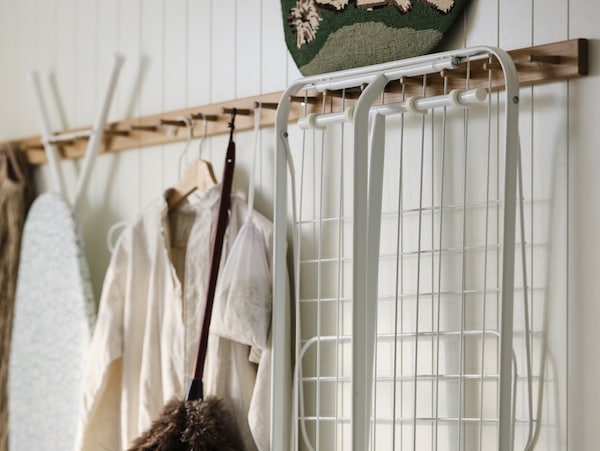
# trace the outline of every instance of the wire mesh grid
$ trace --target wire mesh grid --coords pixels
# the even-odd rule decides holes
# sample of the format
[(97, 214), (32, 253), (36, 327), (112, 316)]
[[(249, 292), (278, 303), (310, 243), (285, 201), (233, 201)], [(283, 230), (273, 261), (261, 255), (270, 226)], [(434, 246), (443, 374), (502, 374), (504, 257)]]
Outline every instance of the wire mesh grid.
[(482, 135), (468, 129), (480, 130), (486, 121), (473, 109), (462, 111), (431, 111), (428, 116), (400, 118), (389, 142), (384, 184), (396, 187), (383, 192), (382, 235), (379, 280), (372, 444), (374, 449), (424, 449), (439, 450), (492, 449), (497, 445), (500, 316), (499, 307), (501, 288), (500, 260), (502, 220), (501, 177), (497, 142), (492, 140), (492, 124), (489, 120)]
[[(492, 93), (483, 104), (468, 108), (436, 108), (421, 114), (400, 114), (384, 118), (385, 163), (382, 176), (381, 214), (376, 222), (380, 232), (377, 299), (367, 300), (376, 318), (373, 366), (372, 405), (370, 409), (369, 450), (420, 450), (453, 451), (498, 449), (503, 228), (504, 144), (500, 131), (505, 110), (501, 96)], [(352, 125), (343, 123), (318, 130), (290, 129), (291, 151), (296, 169), (294, 231), (297, 249), (294, 264), (297, 298), (297, 337), (295, 387), (296, 440), (300, 450), (339, 450), (362, 449), (352, 445), (352, 348), (353, 154)], [(515, 324), (512, 376), (513, 398), (512, 449), (529, 449), (535, 423), (532, 406), (531, 337), (527, 315), (526, 264), (523, 243), (517, 238), (516, 303), (525, 324)], [(522, 230), (522, 220), (517, 222), (517, 237)], [(372, 142), (382, 139), (373, 133)]]

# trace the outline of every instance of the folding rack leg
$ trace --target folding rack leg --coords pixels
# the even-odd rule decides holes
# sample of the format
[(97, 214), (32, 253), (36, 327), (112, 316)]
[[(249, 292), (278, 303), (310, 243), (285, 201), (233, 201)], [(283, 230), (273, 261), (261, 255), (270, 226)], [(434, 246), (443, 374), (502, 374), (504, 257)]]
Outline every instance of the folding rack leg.
[(61, 176), (60, 165), (60, 157), (56, 145), (48, 143), (52, 133), (45, 103), (43, 97), (40, 84), (39, 75), (35, 70), (28, 74), (28, 80), (32, 85), (36, 102), (39, 124), (42, 131), (42, 140), (48, 163), (52, 185), (52, 190), (61, 194), (66, 198), (66, 193), (63, 180)]
[(124, 62), (124, 57), (119, 54), (115, 54), (113, 68), (102, 106), (95, 121), (83, 161), (81, 172), (78, 177), (74, 201), (73, 205), (76, 212), (78, 210), (83, 196), (87, 187), (96, 155), (98, 154), (100, 145), (102, 141), (106, 121), (120, 71)]

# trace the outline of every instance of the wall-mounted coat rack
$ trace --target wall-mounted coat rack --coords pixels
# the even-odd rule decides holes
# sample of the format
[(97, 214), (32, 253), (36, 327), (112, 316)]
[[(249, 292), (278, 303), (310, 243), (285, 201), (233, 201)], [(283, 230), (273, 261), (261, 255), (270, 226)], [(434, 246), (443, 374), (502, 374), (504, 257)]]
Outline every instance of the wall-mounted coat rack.
[[(184, 123), (178, 118), (185, 117), (195, 120), (198, 137), (205, 119), (207, 123), (207, 135), (211, 136), (228, 133), (227, 121), (229, 108), (237, 107), (239, 116), (236, 125), (237, 131), (252, 130), (254, 123), (251, 113), (259, 102), (262, 107), (260, 127), (274, 126), (275, 110), (283, 92), (276, 92), (261, 95), (118, 121), (108, 124), (100, 152), (114, 152), (186, 140), (187, 133), (183, 131), (177, 133), (178, 126)], [(588, 42), (585, 38), (565, 41), (508, 51), (516, 65), (521, 87), (569, 79), (588, 75)], [(426, 79), (403, 79), (386, 87), (386, 102), (401, 101), (402, 97), (439, 95), (452, 89), (464, 88), (468, 78), (468, 88), (487, 87), (497, 90), (503, 89), (503, 78), (496, 60), (462, 63), (457, 69), (441, 71), (439, 77), (430, 76)], [(295, 122), (307, 113), (339, 111), (343, 101), (347, 107), (353, 100), (353, 92), (335, 92), (319, 93), (315, 92), (296, 99), (290, 114), (290, 121)], [(84, 155), (87, 144), (84, 128), (62, 132), (56, 142), (63, 158), (78, 158)], [(42, 164), (47, 162), (40, 135), (11, 141), (25, 152), (29, 163)], [(239, 114), (245, 109), (247, 114)]]

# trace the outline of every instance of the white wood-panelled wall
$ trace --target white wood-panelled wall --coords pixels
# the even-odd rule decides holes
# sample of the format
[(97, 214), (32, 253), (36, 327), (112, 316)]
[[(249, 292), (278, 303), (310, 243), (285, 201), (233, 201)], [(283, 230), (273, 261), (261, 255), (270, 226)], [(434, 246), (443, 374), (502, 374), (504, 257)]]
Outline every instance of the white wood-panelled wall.
[[(550, 355), (545, 373), (549, 381), (543, 400), (543, 421), (555, 428), (537, 445), (540, 450), (594, 451), (600, 438), (596, 419), (600, 418), (600, 273), (600, 126), (600, 78), (598, 69), (600, 6), (596, 0), (472, 0), (464, 19), (458, 24), (445, 48), (484, 44), (510, 49), (580, 37), (590, 38), (590, 77), (522, 90), (520, 127), (523, 152), (530, 294), (534, 321), (545, 321)], [(38, 133), (32, 94), (25, 77), (27, 70), (39, 69), (55, 130), (91, 124), (108, 79), (115, 50), (126, 57), (109, 119), (115, 120), (281, 90), (300, 75), (284, 44), (279, 1), (273, 0), (0, 0), (0, 141)], [(100, 291), (109, 256), (105, 241), (109, 226), (123, 219), (132, 219), (179, 178), (178, 159), (184, 144), (173, 144), (100, 156), (94, 169), (81, 217), (84, 239), (96, 294)], [(273, 132), (269, 129), (261, 131), (261, 149), (258, 156), (256, 208), (272, 217), (273, 181)], [(235, 181), (237, 191), (247, 191), (253, 138), (250, 132), (237, 134), (238, 152)], [(216, 137), (207, 142), (203, 156), (211, 161), (220, 175), (227, 137)], [(62, 164), (68, 187), (73, 190), (77, 163), (70, 160)], [(40, 192), (49, 188), (47, 167), (36, 169), (36, 181)], [(188, 158), (198, 156), (194, 148)]]

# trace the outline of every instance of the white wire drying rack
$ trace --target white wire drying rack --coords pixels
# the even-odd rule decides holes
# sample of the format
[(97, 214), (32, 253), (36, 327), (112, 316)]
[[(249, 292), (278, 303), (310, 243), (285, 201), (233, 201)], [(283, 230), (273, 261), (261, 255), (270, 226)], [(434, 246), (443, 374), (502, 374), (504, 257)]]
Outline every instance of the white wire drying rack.
[[(496, 48), (476, 47), (303, 79), (286, 89), (278, 108), (276, 123), (277, 154), (276, 158), (274, 299), (286, 299), (286, 241), (291, 229), (296, 328), (292, 449), (331, 451), (344, 450), (497, 450), (531, 449), (536, 421), (533, 417), (529, 332), (526, 326), (520, 351), (513, 348), (513, 311), (515, 287), (516, 213), (520, 206), (520, 230), (523, 234), (522, 194), (517, 198), (520, 154), (518, 132), (518, 82), (514, 64), (506, 53)], [(449, 91), (444, 83), (443, 94), (433, 97), (403, 97), (401, 102), (387, 103), (385, 89), (392, 81), (421, 76), (424, 94), (429, 81), (442, 70), (467, 65), (464, 89)], [(280, 434), (286, 414), (277, 399), (285, 399), (281, 361), (288, 350), (281, 347), (289, 307), (275, 302), (273, 316), (274, 372), (273, 449), (287, 449)], [(506, 88), (501, 95), (469, 87), (469, 63), (494, 57), (501, 63)], [(324, 93), (323, 114), (309, 114), (296, 126), (288, 126), (291, 97), (316, 92)], [(326, 97), (331, 90), (342, 96), (342, 109), (325, 114)], [(524, 419), (517, 421), (516, 396), (522, 385), (526, 406)], [(347, 107), (345, 95), (362, 87), (358, 101)], [(519, 269), (526, 281), (524, 251)], [(524, 313), (527, 318), (527, 290), (523, 289)], [(519, 375), (525, 375), (525, 384), (517, 383)]]

